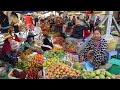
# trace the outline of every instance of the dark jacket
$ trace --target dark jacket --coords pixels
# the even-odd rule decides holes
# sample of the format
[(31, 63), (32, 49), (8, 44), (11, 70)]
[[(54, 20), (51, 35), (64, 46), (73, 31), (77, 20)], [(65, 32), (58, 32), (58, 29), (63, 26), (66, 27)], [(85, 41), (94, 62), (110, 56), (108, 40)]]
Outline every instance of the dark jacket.
[[(51, 41), (49, 39), (50, 37), (47, 38), (47, 37), (43, 39), (43, 43), (44, 45), (48, 45), (52, 47), (53, 47), (53, 45)], [(50, 50), (49, 48), (42, 46), (41, 47), (43, 51)]]
[(0, 21), (1, 27), (5, 27), (9, 26), (9, 23), (8, 18), (4, 13), (0, 13)]
[(73, 29), (73, 31), (71, 35), (71, 37), (79, 39), (83, 38), (83, 32), (85, 29), (85, 27), (84, 26), (80, 26), (76, 25)]

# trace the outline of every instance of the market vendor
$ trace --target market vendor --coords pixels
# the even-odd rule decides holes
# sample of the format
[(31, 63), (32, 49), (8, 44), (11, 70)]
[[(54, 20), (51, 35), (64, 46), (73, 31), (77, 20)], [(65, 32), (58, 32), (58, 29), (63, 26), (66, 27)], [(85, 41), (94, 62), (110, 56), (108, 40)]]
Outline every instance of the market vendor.
[(41, 47), (43, 51), (50, 50), (53, 48), (53, 44), (49, 35), (48, 36), (48, 32), (45, 33), (44, 31), (43, 36), (43, 45)]
[(14, 31), (14, 27), (12, 26), (10, 26), (8, 32), (11, 36), (13, 36), (15, 41), (20, 42), (21, 42), (17, 35), (16, 35)]
[(33, 44), (32, 46), (33, 39), (32, 38), (28, 36), (26, 41), (21, 45), (19, 51), (24, 51), (28, 49), (35, 50), (33, 46), (32, 48)]
[(83, 31), (84, 33), (85, 28), (86, 27), (82, 26), (82, 21), (78, 20), (80, 21), (77, 21), (76, 25), (71, 32), (72, 32), (71, 35), (71, 36), (66, 38), (66, 41), (71, 41), (78, 42), (83, 40), (84, 38)]
[(107, 45), (107, 41), (101, 37), (100, 28), (96, 28), (93, 32), (93, 38), (91, 38), (91, 39), (88, 43), (82, 54), (80, 58), (80, 61), (85, 61), (89, 60), (93, 65), (95, 69), (98, 69), (101, 65), (105, 65), (105, 64), (107, 61), (107, 51), (106, 53)]
[[(13, 50), (11, 42), (12, 44), (13, 41), (13, 36), (9, 35), (11, 34), (6, 33), (4, 36), (4, 43), (2, 49), (1, 55), (0, 55), (2, 60), (6, 61), (6, 60), (10, 62), (8, 63), (14, 63), (15, 60), (15, 62), (18, 61), (16, 54), (15, 56), (16, 51), (17, 48), (14, 48)], [(11, 55), (15, 54), (14, 55), (14, 56), (10, 56), (9, 58), (8, 53)], [(7, 56), (7, 57), (6, 58), (6, 56)]]

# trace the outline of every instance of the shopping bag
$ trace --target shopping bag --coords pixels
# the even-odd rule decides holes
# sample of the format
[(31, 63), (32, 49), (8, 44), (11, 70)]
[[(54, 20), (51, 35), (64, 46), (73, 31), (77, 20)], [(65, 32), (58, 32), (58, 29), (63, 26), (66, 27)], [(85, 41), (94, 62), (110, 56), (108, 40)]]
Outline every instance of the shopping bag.
[(86, 61), (85, 65), (85, 69), (88, 71), (93, 71), (94, 70), (94, 66), (88, 61)]

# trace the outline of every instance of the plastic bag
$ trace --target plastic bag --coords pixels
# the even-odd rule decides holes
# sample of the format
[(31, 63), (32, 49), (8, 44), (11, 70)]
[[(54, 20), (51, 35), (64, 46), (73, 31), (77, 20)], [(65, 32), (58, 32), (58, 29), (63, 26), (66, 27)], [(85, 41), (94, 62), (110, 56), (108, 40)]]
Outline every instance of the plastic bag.
[(85, 69), (88, 71), (93, 71), (94, 69), (94, 67), (88, 60), (85, 64)]
[(115, 50), (118, 42), (118, 38), (116, 36), (115, 38), (111, 35), (109, 34), (104, 35), (103, 37), (107, 42), (108, 46), (107, 50)]
[(117, 46), (118, 40), (118, 38), (115, 38), (111, 40), (109, 44), (108, 42), (108, 46), (107, 50), (115, 50)]
[(114, 36), (119, 36), (119, 35), (118, 31), (113, 31), (110, 33)]

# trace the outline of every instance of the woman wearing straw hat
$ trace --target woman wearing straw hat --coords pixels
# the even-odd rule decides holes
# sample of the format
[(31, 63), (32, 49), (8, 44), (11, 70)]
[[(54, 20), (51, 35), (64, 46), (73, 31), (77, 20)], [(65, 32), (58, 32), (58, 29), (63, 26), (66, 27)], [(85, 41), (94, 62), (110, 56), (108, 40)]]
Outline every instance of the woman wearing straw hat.
[(13, 38), (10, 34), (6, 33), (5, 35), (4, 33), (4, 44), (2, 48), (1, 56), (4, 57), (5, 56), (7, 52), (11, 52), (12, 50), (10, 43), (13, 39)]

